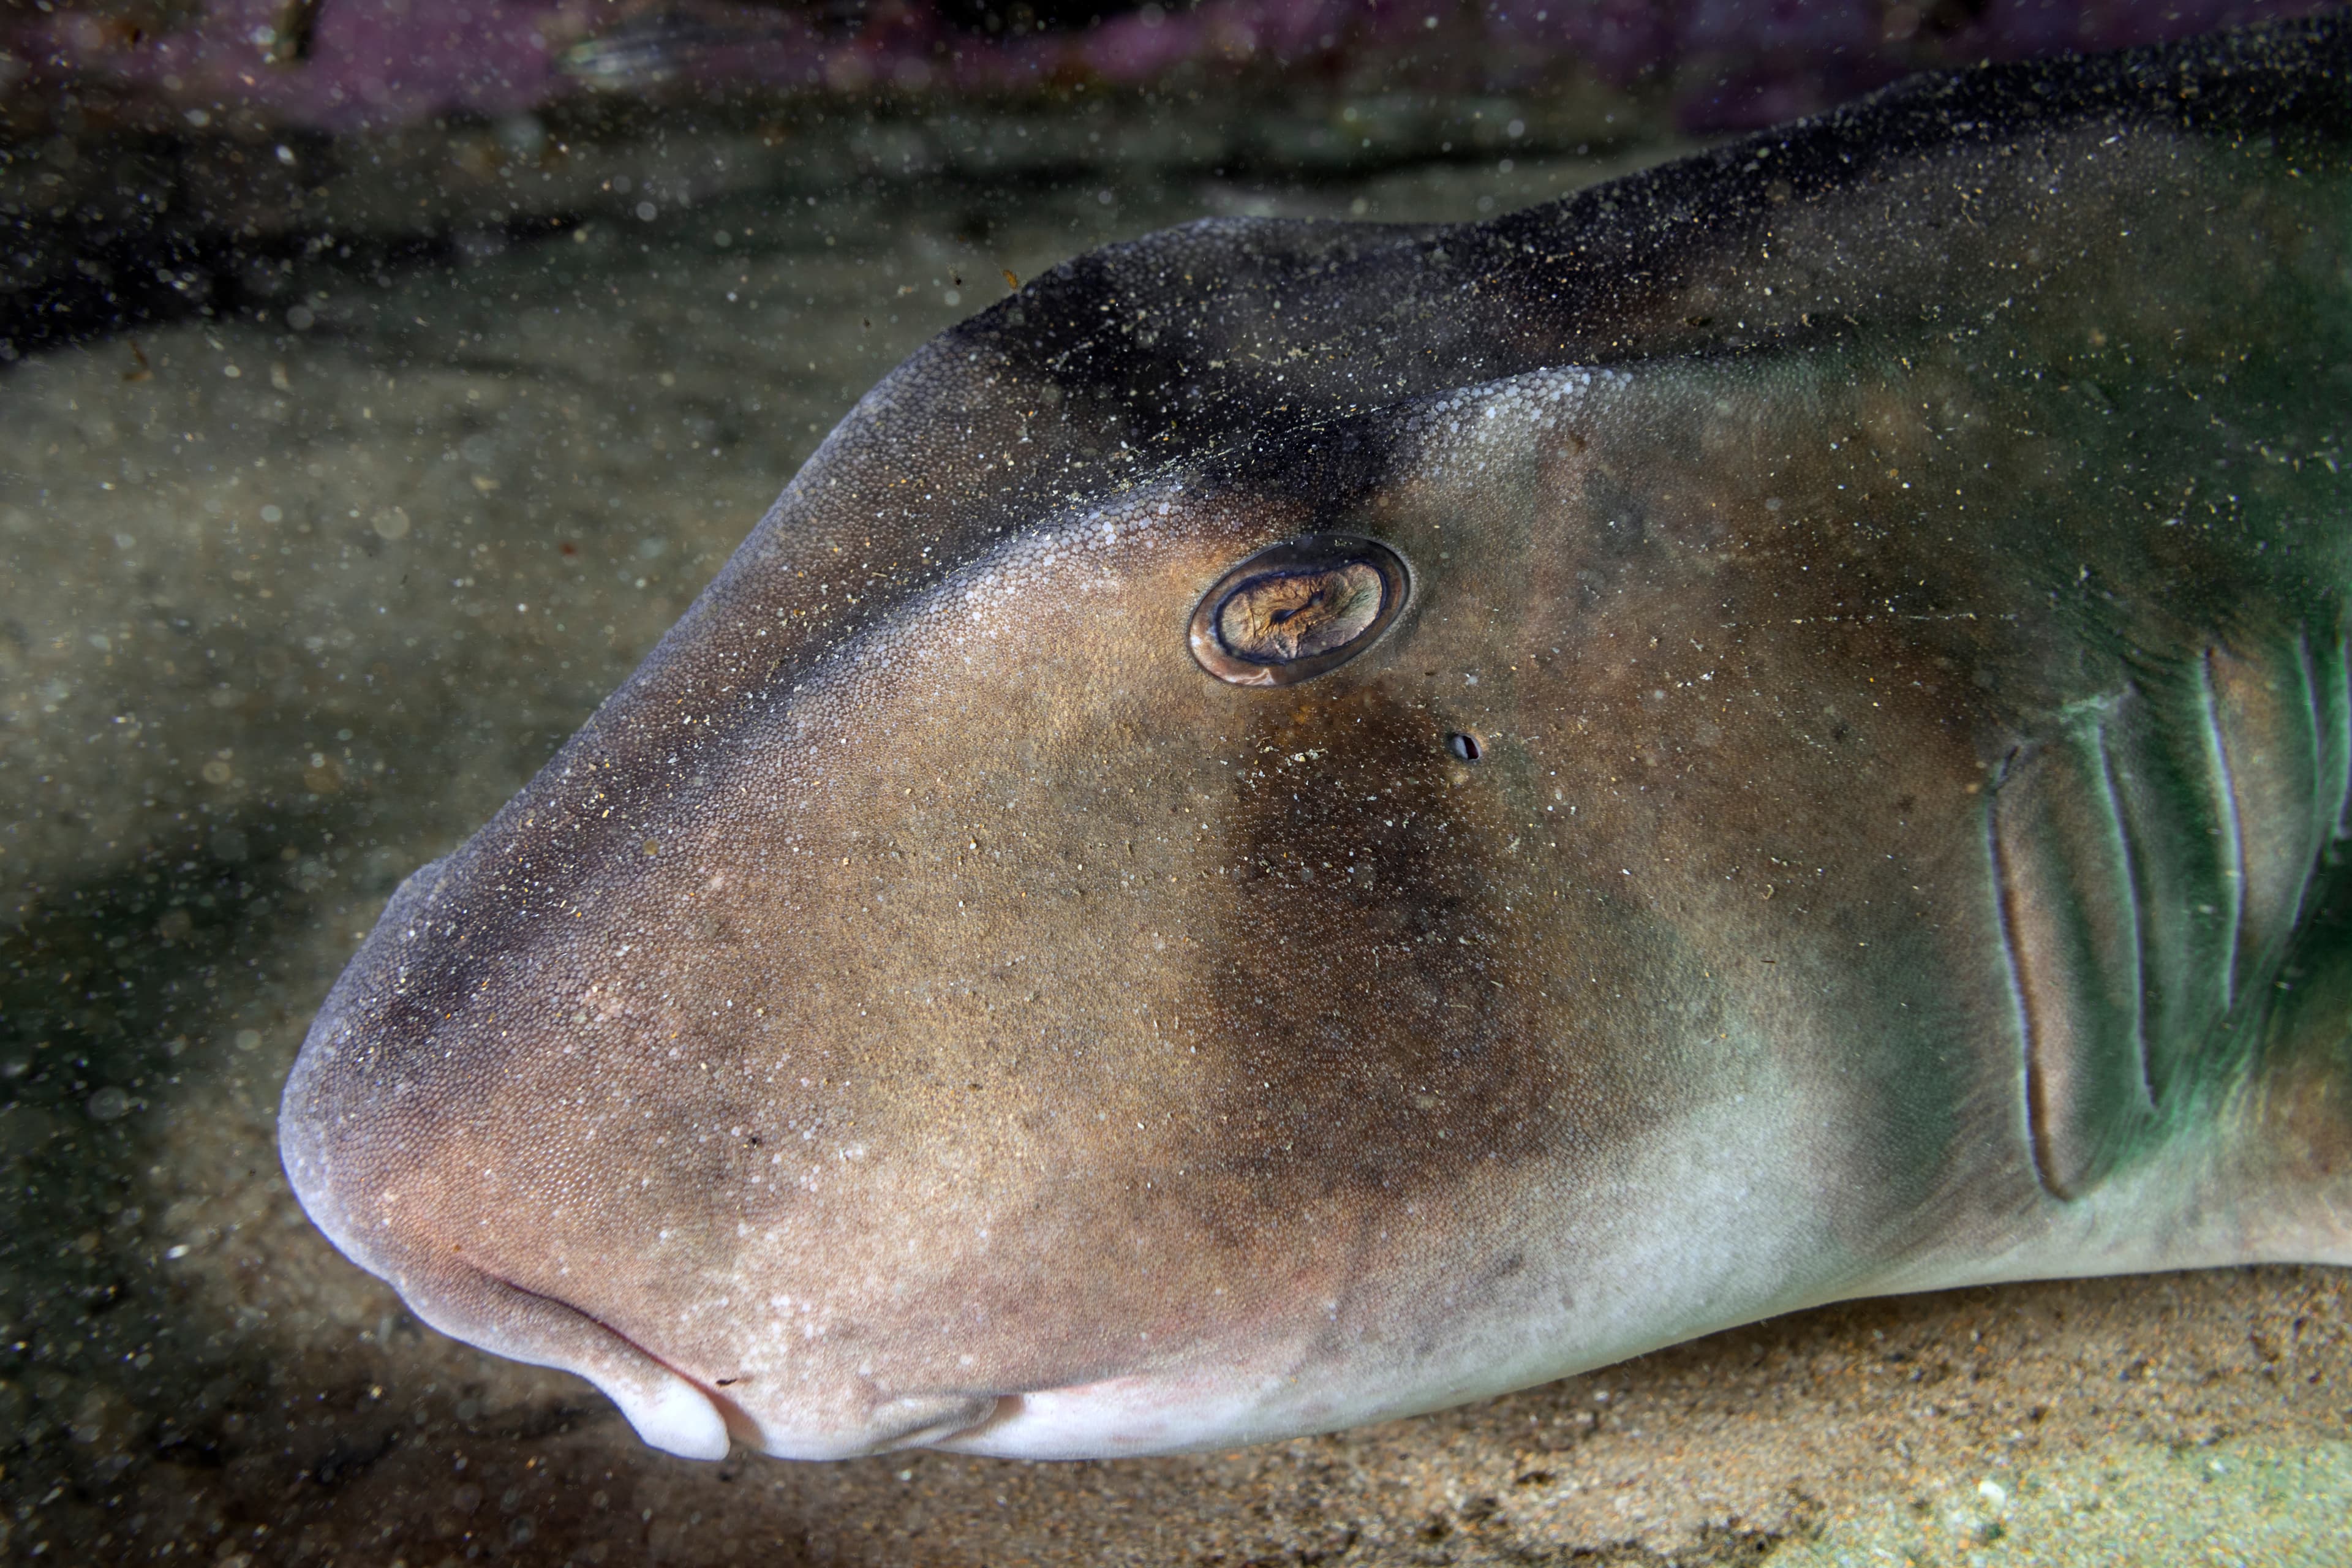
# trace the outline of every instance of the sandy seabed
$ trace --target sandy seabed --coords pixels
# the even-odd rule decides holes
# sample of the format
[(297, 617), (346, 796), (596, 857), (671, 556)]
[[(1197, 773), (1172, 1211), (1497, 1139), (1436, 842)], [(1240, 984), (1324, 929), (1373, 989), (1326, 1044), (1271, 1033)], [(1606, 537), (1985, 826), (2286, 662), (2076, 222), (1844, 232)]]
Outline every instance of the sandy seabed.
[(202, 319), (25, 358), (0, 373), (0, 1143), (10, 1215), (0, 1241), (0, 1559), (431, 1565), (449, 1563), (972, 1564), (2352, 1563), (2352, 1350), (2342, 1272), (2282, 1268), (1975, 1290), (1839, 1306), (1745, 1329), (1462, 1411), (1227, 1455), (1041, 1466), (915, 1453), (842, 1465), (692, 1464), (649, 1452), (585, 1384), (492, 1360), (425, 1330), (310, 1229), (277, 1169), (276, 1093), (313, 1008), (399, 879), (486, 819), (651, 647), (855, 396), (923, 339), (1066, 254), (1207, 212), (1458, 218), (1529, 203), (1615, 169), (1592, 161), (1479, 159), (1296, 185), (1169, 173), (809, 182), (612, 210), (534, 243), (486, 228), (435, 264), (396, 270), (326, 247), (278, 276), (266, 318)]

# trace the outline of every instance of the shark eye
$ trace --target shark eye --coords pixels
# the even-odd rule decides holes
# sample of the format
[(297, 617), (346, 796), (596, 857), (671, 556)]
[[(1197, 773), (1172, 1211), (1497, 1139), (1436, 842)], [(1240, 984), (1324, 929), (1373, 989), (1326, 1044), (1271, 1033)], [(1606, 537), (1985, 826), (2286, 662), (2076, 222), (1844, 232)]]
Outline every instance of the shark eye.
[(1268, 686), (1296, 683), (1333, 668), (1368, 647), (1389, 626), (1405, 601), (1409, 581), (1402, 560), (1383, 545), (1358, 537), (1318, 533), (1261, 551), (1230, 570), (1201, 600), (1191, 620), (1190, 641), (1195, 658), (1208, 672), (1234, 684)]

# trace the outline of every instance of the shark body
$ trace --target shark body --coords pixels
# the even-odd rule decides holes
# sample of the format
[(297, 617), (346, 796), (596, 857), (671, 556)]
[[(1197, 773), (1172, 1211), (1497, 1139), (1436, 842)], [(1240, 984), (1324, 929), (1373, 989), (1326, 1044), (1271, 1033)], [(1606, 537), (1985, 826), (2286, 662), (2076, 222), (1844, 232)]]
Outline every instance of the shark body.
[(911, 1445), (1045, 1458), (1217, 1447), (1446, 1406), (1787, 1310), (1867, 1292), (2270, 1259), (2352, 1262), (2352, 883), (2340, 860), (2352, 764), (2346, 591), (2352, 579), (2352, 28), (2326, 20), (2118, 58), (1959, 73), (1490, 224), (1441, 229), (1271, 221), (1206, 222), (1077, 258), (934, 342), (867, 395), (642, 668), (479, 836), (404, 883), (320, 1012), (286, 1089), (280, 1139), (294, 1189), (328, 1237), (448, 1333), (593, 1379), (658, 1447), (826, 1458)]

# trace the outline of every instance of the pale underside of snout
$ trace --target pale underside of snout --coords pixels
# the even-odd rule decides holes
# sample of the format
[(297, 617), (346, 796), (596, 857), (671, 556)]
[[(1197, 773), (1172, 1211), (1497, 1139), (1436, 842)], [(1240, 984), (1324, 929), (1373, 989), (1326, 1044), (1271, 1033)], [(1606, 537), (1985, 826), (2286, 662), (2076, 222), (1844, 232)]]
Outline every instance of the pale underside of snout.
[(732, 1275), (703, 1282), (701, 1308), (655, 1312), (638, 1301), (625, 1335), (561, 1303), (456, 1268), (391, 1272), (404, 1293), (436, 1326), (514, 1359), (565, 1367), (596, 1383), (653, 1447), (709, 1458), (733, 1440), (782, 1458), (836, 1458), (919, 1446), (1027, 1459), (1110, 1458), (1218, 1448), (1415, 1414), (1535, 1384), (1752, 1318), (1870, 1287), (1868, 1263), (1845, 1258), (1826, 1227), (1828, 1164), (1778, 1133), (1838, 1110), (1805, 1104), (1766, 1072), (1693, 1110), (1679, 1131), (1632, 1153), (1599, 1189), (1561, 1178), (1525, 1187), (1508, 1215), (1466, 1220), (1458, 1230), (1347, 1248), (1362, 1272), (1328, 1274), (1265, 1294), (1250, 1322), (1228, 1323), (1159, 1352), (1137, 1343), (1129, 1373), (1051, 1386), (989, 1373), (1038, 1364), (1034, 1348), (1073, 1320), (1116, 1331), (1155, 1320), (1126, 1302), (1131, 1291), (1107, 1249), (1003, 1238), (1012, 1256), (1048, 1252), (1050, 1283), (950, 1345), (976, 1376), (961, 1383), (910, 1369), (939, 1366), (933, 1325), (989, 1285), (967, 1275), (941, 1284), (912, 1316), (833, 1324), (829, 1341), (857, 1347), (847, 1355), (800, 1337), (756, 1309), (731, 1315), (710, 1302), (760, 1302), (824, 1270), (822, 1246), (766, 1261), (740, 1258)]
[[(1412, 1309), (1378, 1310), (1340, 1295), (1278, 1302), (1264, 1331), (1164, 1356), (1152, 1369), (1062, 1386), (894, 1387), (883, 1378), (813, 1367), (818, 1386), (786, 1374), (797, 1359), (789, 1336), (768, 1339), (759, 1321), (703, 1321), (675, 1362), (572, 1307), (454, 1265), (386, 1270), (404, 1296), (434, 1327), (511, 1359), (570, 1370), (597, 1385), (650, 1447), (692, 1459), (723, 1458), (733, 1443), (786, 1459), (835, 1459), (916, 1447), (1028, 1459), (1107, 1458), (1216, 1449), (1409, 1415), (1538, 1384), (1730, 1326), (1856, 1294), (2232, 1263), (2252, 1258), (2346, 1256), (2344, 1235), (2270, 1234), (2230, 1195), (2199, 1152), (2141, 1172), (2083, 1203), (2041, 1202), (2003, 1237), (1961, 1234), (1908, 1260), (1852, 1257), (1824, 1221), (1836, 1206), (1822, 1190), (1827, 1167), (1792, 1136), (1822, 1110), (1754, 1082), (1699, 1110), (1619, 1172), (1607, 1194), (1562, 1189), (1549, 1195), (1549, 1251), (1515, 1233), (1511, 1268), (1496, 1268), (1496, 1240), (1462, 1245), (1413, 1286)], [(1084, 1311), (1100, 1259), (1071, 1258), (1065, 1298), (1039, 1300), (1035, 1312)], [(921, 1361), (884, 1340), (866, 1342), (865, 1371)], [(1018, 1362), (1019, 1349), (971, 1341), (975, 1362)], [(766, 1369), (724, 1385), (707, 1369), (722, 1364)], [(772, 1280), (725, 1281), (728, 1294), (754, 1300)]]

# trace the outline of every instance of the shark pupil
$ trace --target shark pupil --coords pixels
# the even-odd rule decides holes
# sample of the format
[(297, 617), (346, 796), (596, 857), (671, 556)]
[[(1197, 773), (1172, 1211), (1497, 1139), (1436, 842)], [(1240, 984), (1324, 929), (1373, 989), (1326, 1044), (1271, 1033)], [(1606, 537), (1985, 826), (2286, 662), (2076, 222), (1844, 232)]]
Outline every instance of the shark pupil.
[(1371, 541), (1339, 535), (1313, 535), (1258, 552), (1228, 572), (1195, 611), (1190, 637), (1195, 657), (1211, 674), (1238, 685), (1286, 685), (1333, 668), (1371, 644), (1391, 621), (1405, 597), (1406, 577), (1402, 562), (1388, 549)]
[(1329, 571), (1305, 573), (1273, 572), (1244, 582), (1228, 595), (1216, 618), (1219, 636), (1230, 654), (1253, 663), (1286, 664), (1338, 648), (1359, 637), (1379, 614), (1384, 587), (1379, 574), (1370, 564), (1349, 563)]
[(1303, 611), (1315, 609), (1328, 604), (1330, 596), (1328, 585), (1318, 585), (1305, 605), (1279, 609), (1271, 618), (1274, 625), (1280, 626)]

